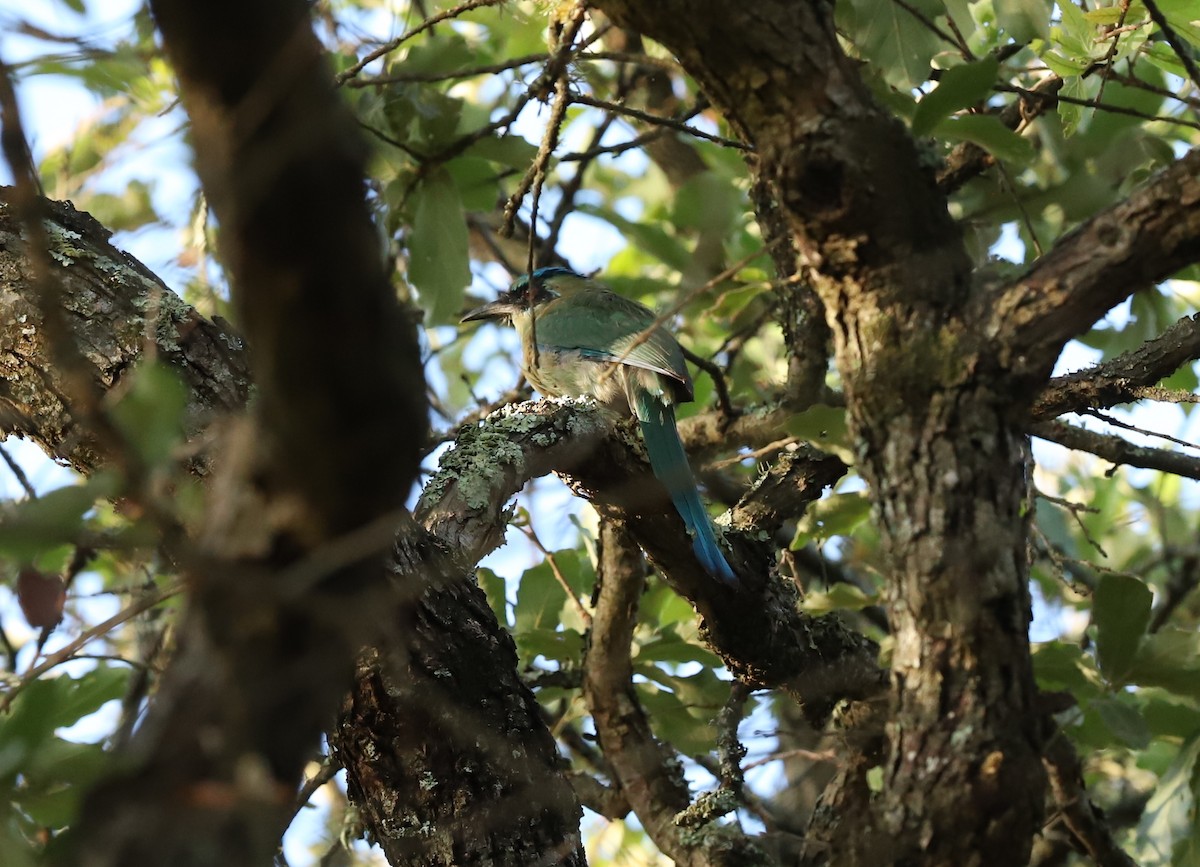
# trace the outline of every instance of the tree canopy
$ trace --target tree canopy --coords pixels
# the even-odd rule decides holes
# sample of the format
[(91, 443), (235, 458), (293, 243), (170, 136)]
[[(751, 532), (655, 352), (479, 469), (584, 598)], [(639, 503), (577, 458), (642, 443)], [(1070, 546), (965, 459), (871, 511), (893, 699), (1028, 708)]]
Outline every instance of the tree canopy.
[[(0, 860), (7, 865), (347, 863), (796, 865), (1200, 865), (1200, 458), (1195, 417), (1200, 319), (1200, 23), (1192, 0), (962, 0), (466, 2), (155, 0), (114, 13), (98, 0), (62, 0), (46, 9), (9, 10), (0, 101), (8, 181), (0, 205), (0, 661)], [(679, 427), (742, 582), (733, 588), (708, 576), (647, 464), (637, 431), (582, 401), (536, 399), (521, 377), (514, 334), (457, 320), (534, 266), (567, 265), (654, 309), (685, 348), (697, 386)], [(86, 105), (60, 141), (46, 138), (64, 93)]]

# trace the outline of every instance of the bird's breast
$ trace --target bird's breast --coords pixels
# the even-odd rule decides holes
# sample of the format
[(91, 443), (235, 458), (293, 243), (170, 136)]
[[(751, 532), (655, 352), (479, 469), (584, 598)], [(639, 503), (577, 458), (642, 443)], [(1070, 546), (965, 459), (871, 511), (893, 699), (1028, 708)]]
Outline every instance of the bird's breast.
[(592, 396), (601, 404), (622, 414), (630, 414), (623, 380), (615, 363), (586, 357), (578, 351), (547, 348), (540, 348), (535, 357), (530, 346), (524, 352), (523, 367), (527, 379), (542, 394), (553, 397), (577, 396)]

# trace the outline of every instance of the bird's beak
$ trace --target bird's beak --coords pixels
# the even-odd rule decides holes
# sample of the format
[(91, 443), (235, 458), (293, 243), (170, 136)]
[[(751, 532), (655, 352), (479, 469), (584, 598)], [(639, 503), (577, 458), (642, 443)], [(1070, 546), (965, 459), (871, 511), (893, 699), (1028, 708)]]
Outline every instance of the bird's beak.
[(501, 300), (497, 300), (473, 309), (461, 318), (460, 322), (465, 323), (471, 321), (499, 318), (510, 318), (515, 310), (512, 304)]

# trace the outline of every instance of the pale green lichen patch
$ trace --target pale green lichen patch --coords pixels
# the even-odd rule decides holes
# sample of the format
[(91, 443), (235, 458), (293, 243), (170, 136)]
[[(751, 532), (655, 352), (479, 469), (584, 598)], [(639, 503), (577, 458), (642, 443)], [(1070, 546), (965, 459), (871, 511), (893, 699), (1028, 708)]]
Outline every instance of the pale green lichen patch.
[[(46, 236), (47, 252), (55, 261), (64, 266), (70, 266), (77, 260), (87, 255), (87, 249), (72, 243), (83, 239), (80, 234), (68, 229), (57, 223), (50, 220), (43, 220), (43, 227)], [(25, 232), (22, 230), (22, 238), (25, 239)]]
[[(467, 428), (460, 432), (455, 446), (442, 456), (438, 470), (426, 486), (417, 511), (431, 509), (446, 496), (450, 487), (455, 486), (457, 498), (471, 510), (480, 511), (489, 508), (503, 487), (510, 468), (521, 468), (526, 462), (525, 442), (543, 449), (557, 444), (565, 429), (571, 436), (592, 434), (604, 423), (595, 401), (589, 398), (554, 398), (539, 401), (505, 405), (490, 413), (478, 426)], [(561, 415), (556, 409), (574, 410)]]
[(690, 805), (674, 817), (675, 824), (681, 827), (701, 827), (737, 809), (739, 805), (737, 797), (733, 791), (724, 787), (703, 793)]

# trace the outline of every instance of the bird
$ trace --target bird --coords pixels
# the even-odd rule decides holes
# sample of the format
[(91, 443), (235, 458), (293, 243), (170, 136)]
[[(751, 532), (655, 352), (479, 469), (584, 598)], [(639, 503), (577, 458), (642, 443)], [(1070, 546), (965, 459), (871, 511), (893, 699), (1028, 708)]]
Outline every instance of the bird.
[(653, 472), (666, 489), (691, 538), (694, 554), (709, 574), (732, 586), (739, 580), (721, 550), (701, 497), (676, 428), (675, 405), (694, 399), (693, 384), (680, 346), (648, 307), (619, 295), (599, 282), (559, 266), (547, 266), (518, 277), (497, 299), (463, 315), (461, 322), (496, 319), (514, 326), (522, 339), (522, 370), (528, 382), (547, 397), (591, 397), (616, 415), (637, 417)]

